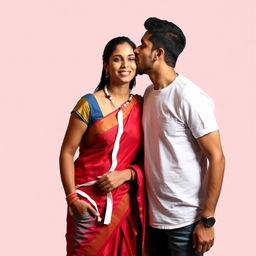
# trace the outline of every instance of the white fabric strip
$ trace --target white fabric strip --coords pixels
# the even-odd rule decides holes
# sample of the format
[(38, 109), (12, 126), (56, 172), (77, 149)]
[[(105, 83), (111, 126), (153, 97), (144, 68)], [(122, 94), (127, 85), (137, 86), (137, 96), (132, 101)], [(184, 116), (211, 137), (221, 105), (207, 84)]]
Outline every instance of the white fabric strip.
[[(112, 153), (112, 164), (110, 170), (109, 170), (110, 172), (115, 170), (117, 165), (117, 154), (119, 150), (121, 136), (123, 132), (123, 114), (122, 109), (120, 109), (117, 114), (118, 128), (118, 130), (114, 145)], [(107, 195), (106, 213), (105, 214), (104, 220), (104, 224), (108, 224), (112, 221), (111, 220), (113, 205), (113, 201), (112, 194), (110, 191)]]
[(89, 186), (94, 185), (97, 181), (98, 180), (94, 180), (83, 184), (77, 185), (76, 188), (79, 188), (85, 186)]
[(109, 170), (110, 171), (116, 170), (115, 169), (117, 165), (117, 154), (119, 149), (120, 139), (123, 132), (123, 114), (122, 109), (120, 109), (117, 114), (118, 128), (118, 130), (115, 141), (112, 153), (112, 164)]
[[(76, 193), (84, 197), (85, 198), (93, 205), (99, 215), (99, 212), (96, 202), (86, 193), (78, 189), (76, 189)], [(98, 180), (94, 180), (92, 181), (75, 186), (77, 187), (75, 188), (79, 188), (85, 186), (89, 186), (94, 185), (97, 181)], [(99, 222), (101, 221), (100, 214), (97, 218), (97, 221)]]
[(77, 189), (76, 192), (78, 194), (82, 196), (88, 200), (94, 207), (99, 214), (98, 208), (96, 203), (89, 195), (82, 191)]
[[(109, 172), (113, 171), (116, 169), (117, 163), (117, 154), (119, 150), (120, 145), (120, 141), (123, 131), (123, 113), (121, 108), (117, 113), (118, 129), (112, 153), (112, 164), (109, 170)], [(111, 220), (113, 205), (113, 201), (112, 194), (110, 191), (107, 195), (106, 207), (106, 211), (104, 219), (104, 224), (108, 224), (112, 221)], [(76, 189), (76, 193), (77, 193), (87, 199), (95, 208), (98, 213), (99, 213), (98, 208), (96, 203), (89, 195), (84, 192), (80, 190)], [(94, 185), (97, 181), (98, 180), (94, 180), (83, 184), (77, 185), (76, 188), (79, 188), (85, 186), (89, 186)]]

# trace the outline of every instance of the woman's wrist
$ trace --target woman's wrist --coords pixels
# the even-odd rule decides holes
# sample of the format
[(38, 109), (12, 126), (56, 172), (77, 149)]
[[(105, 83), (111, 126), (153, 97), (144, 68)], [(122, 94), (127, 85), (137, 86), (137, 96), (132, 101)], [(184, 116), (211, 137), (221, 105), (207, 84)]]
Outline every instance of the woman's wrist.
[(75, 202), (78, 200), (79, 200), (79, 198), (76, 192), (75, 192), (68, 194), (66, 197), (67, 204), (70, 206)]
[(136, 175), (135, 171), (131, 168), (126, 169), (129, 171), (129, 177), (127, 181), (130, 182), (134, 181), (136, 177)]

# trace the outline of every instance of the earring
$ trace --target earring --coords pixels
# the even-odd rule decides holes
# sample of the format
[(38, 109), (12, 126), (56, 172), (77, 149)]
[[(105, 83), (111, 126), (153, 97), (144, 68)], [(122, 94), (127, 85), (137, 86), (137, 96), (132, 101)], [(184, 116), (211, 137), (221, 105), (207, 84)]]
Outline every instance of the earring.
[(109, 75), (107, 71), (106, 70), (105, 78), (109, 78)]

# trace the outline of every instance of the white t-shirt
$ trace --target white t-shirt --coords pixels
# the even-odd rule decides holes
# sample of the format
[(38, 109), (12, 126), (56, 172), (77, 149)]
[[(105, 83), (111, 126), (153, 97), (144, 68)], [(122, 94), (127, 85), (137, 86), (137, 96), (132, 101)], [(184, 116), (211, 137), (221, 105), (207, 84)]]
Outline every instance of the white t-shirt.
[(168, 86), (159, 90), (154, 90), (153, 84), (146, 89), (144, 96), (143, 122), (144, 134), (145, 166), (146, 181), (149, 206), (149, 224), (153, 227), (161, 229), (172, 229), (182, 227), (194, 223), (200, 216), (206, 192), (207, 168), (207, 159), (200, 149), (196, 139), (218, 129), (214, 113), (214, 104), (210, 97), (198, 87), (182, 75), (178, 75), (174, 81)]

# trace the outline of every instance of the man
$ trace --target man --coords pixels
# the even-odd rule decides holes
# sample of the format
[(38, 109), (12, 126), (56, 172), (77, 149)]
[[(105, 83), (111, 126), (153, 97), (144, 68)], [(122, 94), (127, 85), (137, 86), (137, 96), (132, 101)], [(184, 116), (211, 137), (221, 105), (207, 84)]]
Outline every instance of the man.
[(222, 184), (225, 161), (221, 146), (220, 138), (217, 124), (215, 119), (213, 102), (207, 94), (189, 80), (174, 70), (177, 58), (185, 47), (186, 39), (181, 29), (171, 22), (154, 18), (148, 18), (144, 25), (147, 30), (142, 38), (140, 46), (135, 49), (138, 74), (148, 74), (153, 84), (146, 89), (144, 96), (143, 125), (144, 129), (145, 169), (149, 207), (150, 241), (152, 255), (158, 255), (185, 256), (200, 255), (210, 249), (214, 241), (214, 235), (215, 211)]

